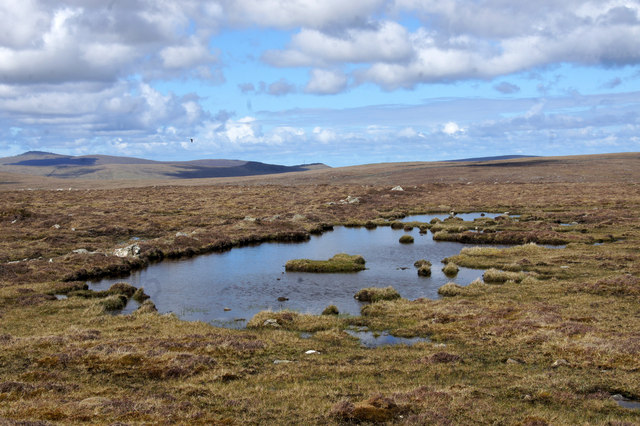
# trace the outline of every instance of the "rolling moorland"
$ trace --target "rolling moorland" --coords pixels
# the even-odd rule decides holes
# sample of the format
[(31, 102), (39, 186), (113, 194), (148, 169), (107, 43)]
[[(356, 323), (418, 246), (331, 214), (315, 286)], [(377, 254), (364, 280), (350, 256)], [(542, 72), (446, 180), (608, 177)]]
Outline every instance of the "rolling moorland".
[[(627, 408), (640, 400), (640, 153), (589, 156), (534, 158), (488, 161), (382, 164), (333, 169), (325, 168), (272, 175), (191, 179), (83, 179), (25, 175), (15, 170), (0, 173), (0, 424), (115, 424), (166, 423), (203, 424), (333, 424), (356, 423), (442, 424), (639, 424), (640, 409)], [(520, 216), (470, 222), (453, 219), (416, 225), (429, 229), (436, 239), (474, 243), (443, 263), (492, 270), (481, 280), (467, 286), (445, 285), (438, 300), (380, 300), (364, 306), (360, 316), (316, 315), (287, 311), (258, 313), (243, 331), (178, 320), (175, 315), (155, 312), (152, 299), (131, 315), (113, 315), (111, 310), (134, 293), (125, 284), (103, 293), (86, 291), (88, 278), (120, 275), (158, 261), (193, 256), (268, 241), (302, 241), (333, 226), (393, 226), (394, 220), (411, 214), (459, 211), (509, 212)], [(429, 337), (430, 342), (367, 349), (344, 330), (351, 325), (405, 337)], [(135, 236), (138, 249), (124, 257), (114, 256), (114, 250), (130, 245)], [(510, 249), (487, 248), (485, 243), (510, 244)], [(564, 244), (564, 249), (550, 249), (541, 244)]]

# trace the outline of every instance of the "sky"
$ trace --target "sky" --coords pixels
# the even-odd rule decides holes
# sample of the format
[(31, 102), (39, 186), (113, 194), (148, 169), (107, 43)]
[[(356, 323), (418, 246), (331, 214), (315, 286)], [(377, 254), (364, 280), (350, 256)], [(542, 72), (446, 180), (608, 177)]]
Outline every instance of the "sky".
[(34, 150), (71, 155), (117, 155), (169, 161), (214, 158), (238, 159), (290, 165), (319, 162), (334, 166), (403, 161), (430, 161), (503, 155), (569, 155), (640, 151), (640, 0), (209, 0), (0, 0), (0, 158)]

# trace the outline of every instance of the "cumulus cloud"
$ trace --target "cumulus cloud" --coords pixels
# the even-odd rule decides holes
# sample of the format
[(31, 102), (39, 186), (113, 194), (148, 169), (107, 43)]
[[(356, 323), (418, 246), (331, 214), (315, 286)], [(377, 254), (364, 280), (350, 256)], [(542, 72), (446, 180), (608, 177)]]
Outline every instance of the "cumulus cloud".
[(489, 79), (553, 64), (568, 63), (591, 65), (621, 66), (640, 63), (640, 49), (635, 41), (640, 39), (640, 4), (623, 0), (610, 0), (605, 3), (593, 0), (570, 0), (560, 3), (551, 0), (529, 3), (518, 2), (505, 8), (502, 0), (440, 0), (436, 1), (396, 0), (392, 6), (396, 13), (415, 13), (423, 23), (421, 27), (411, 32), (398, 23), (387, 19), (376, 20), (370, 14), (367, 25), (353, 25), (338, 31), (317, 26), (302, 29), (294, 35), (286, 49), (266, 51), (261, 58), (268, 64), (280, 67), (327, 67), (345, 64), (363, 64), (354, 74), (357, 82), (372, 82), (388, 90), (400, 88), (413, 88), (420, 83), (447, 82), (468, 79)]
[(328, 33), (314, 29), (303, 29), (293, 37), (289, 48), (283, 51), (274, 50), (268, 51), (263, 55), (263, 59), (270, 64), (279, 67), (302, 66), (325, 66), (330, 64), (339, 63), (395, 62), (406, 61), (413, 53), (408, 31), (398, 23), (385, 21), (376, 25), (362, 28), (357, 27), (334, 33)]
[(367, 21), (372, 14), (379, 10), (387, 2), (383, 0), (362, 0), (356, 1), (330, 0), (319, 1), (311, 0), (221, 0), (229, 20), (238, 25), (255, 25), (286, 29), (302, 27), (313, 28), (333, 28), (359, 24)]
[(337, 71), (318, 69), (313, 69), (310, 74), (310, 78), (304, 91), (308, 93), (321, 94), (327, 95), (339, 93), (345, 90), (348, 82), (348, 78), (342, 71)]
[(460, 133), (463, 133), (464, 131), (457, 123), (453, 122), (448, 122), (444, 124), (442, 128), (442, 132), (446, 134), (446, 135), (453, 136)]

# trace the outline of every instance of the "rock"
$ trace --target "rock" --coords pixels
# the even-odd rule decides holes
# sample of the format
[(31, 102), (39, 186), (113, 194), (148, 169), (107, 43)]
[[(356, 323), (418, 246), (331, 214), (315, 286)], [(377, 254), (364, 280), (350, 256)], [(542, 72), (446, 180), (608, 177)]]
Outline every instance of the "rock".
[(276, 319), (268, 319), (263, 322), (263, 326), (266, 327), (270, 327), (279, 328), (280, 326)]
[(60, 225), (59, 224), (55, 224), (51, 227), (54, 229), (60, 229)]
[(306, 219), (306, 216), (299, 214), (295, 214), (292, 219), (294, 221), (301, 221)]
[(390, 190), (392, 191), (404, 191), (404, 189), (400, 186), (395, 186), (395, 187)]
[(628, 400), (622, 395), (620, 394), (615, 394), (611, 396), (612, 399), (618, 401), (624, 401)]
[(280, 296), (282, 297), (278, 297), (277, 300), (280, 302), (284, 302), (290, 300), (286, 297)]
[(84, 249), (75, 249), (77, 250), (73, 250), (72, 252), (78, 254), (89, 254), (90, 252), (88, 250)]
[(225, 310), (223, 311), (227, 312), (231, 311), (231, 308), (226, 307), (222, 309)]
[(134, 257), (139, 255), (140, 253), (140, 248), (137, 244), (133, 244), (122, 248), (115, 249), (114, 251), (114, 255), (118, 257), (124, 258), (125, 257)]
[(253, 217), (249, 216), (247, 216), (243, 218), (244, 221), (251, 222), (256, 222), (257, 219)]
[(522, 362), (518, 360), (512, 358), (508, 358), (505, 362), (507, 363), (505, 364), (522, 364)]
[(177, 237), (187, 237), (190, 236), (186, 233), (182, 232), (178, 232), (174, 235)]
[(314, 350), (309, 350), (304, 353), (307, 354), (307, 355), (319, 353), (318, 351)]
[(277, 359), (279, 360), (274, 360), (273, 363), (276, 364), (286, 364), (291, 363), (294, 361), (286, 360), (281, 360)]
[(353, 197), (349, 195), (346, 199), (340, 200), (340, 203), (343, 204), (356, 204), (360, 203), (360, 199), (357, 197)]
[(563, 359), (558, 359), (553, 363), (551, 367), (553, 368), (557, 368), (563, 366), (569, 366), (570, 364), (567, 360)]

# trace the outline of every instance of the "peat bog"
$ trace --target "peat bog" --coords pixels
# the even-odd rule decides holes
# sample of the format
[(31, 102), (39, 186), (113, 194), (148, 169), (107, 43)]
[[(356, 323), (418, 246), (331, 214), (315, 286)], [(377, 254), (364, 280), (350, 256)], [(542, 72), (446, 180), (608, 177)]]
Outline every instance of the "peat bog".
[[(157, 185), (151, 184), (93, 183), (69, 181), (62, 191), (7, 185), (0, 196), (0, 424), (132, 424), (155, 423), (210, 424), (335, 424), (380, 422), (410, 424), (640, 424), (640, 318), (640, 170), (636, 154), (558, 159), (552, 162), (527, 159), (527, 166), (482, 167), (442, 164), (389, 165), (309, 172), (279, 177)], [(415, 250), (439, 234), (438, 244), (456, 244), (455, 253), (430, 258), (432, 278), (442, 273), (442, 259), (463, 269), (494, 271), (485, 280), (445, 287), (441, 298), (410, 298), (397, 282), (357, 282), (358, 289), (393, 286), (404, 297), (365, 304), (354, 315), (308, 314), (305, 310), (259, 311), (242, 330), (222, 328), (149, 309), (113, 316), (104, 308), (107, 297), (87, 297), (86, 280), (140, 271), (161, 260), (182, 258), (195, 263), (205, 254), (230, 256), (239, 246), (250, 250), (308, 238), (335, 226), (317, 240), (340, 234), (343, 225), (356, 232), (389, 232), (394, 249)], [(482, 225), (458, 219), (431, 223), (428, 233), (401, 219), (409, 215), (485, 211), (517, 213), (518, 218), (486, 218)], [(350, 329), (422, 341), (366, 349)], [(335, 249), (303, 257), (326, 260), (337, 253), (363, 254), (370, 269), (376, 264), (374, 255)], [(407, 273), (419, 280), (414, 262), (426, 256), (417, 254), (406, 260)], [(122, 257), (114, 256), (115, 250), (134, 244), (139, 248)], [(397, 238), (411, 231), (415, 244), (400, 245)], [(293, 305), (297, 296), (273, 292), (274, 297), (286, 296)], [(510, 245), (506, 248), (490, 248), (487, 243)], [(548, 249), (550, 242), (565, 248)]]

